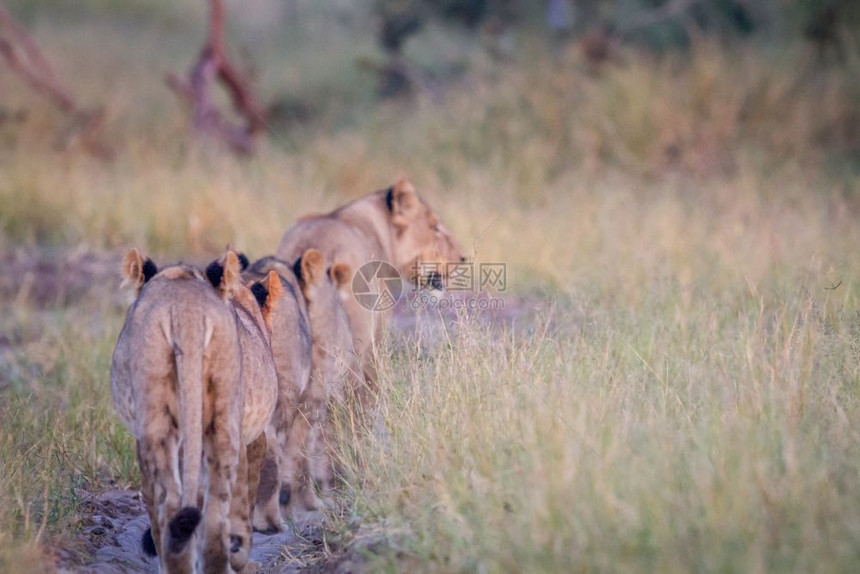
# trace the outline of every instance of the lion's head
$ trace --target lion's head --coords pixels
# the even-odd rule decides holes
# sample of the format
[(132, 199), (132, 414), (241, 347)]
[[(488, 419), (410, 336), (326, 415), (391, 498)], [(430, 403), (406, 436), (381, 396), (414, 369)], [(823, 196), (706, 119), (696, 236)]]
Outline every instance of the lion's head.
[(451, 264), (465, 262), (466, 258), (451, 234), (444, 225), (434, 210), (417, 194), (413, 185), (405, 179), (401, 179), (386, 191), (386, 203), (394, 233), (392, 249), (396, 265), (404, 276), (428, 286), (440, 288)]

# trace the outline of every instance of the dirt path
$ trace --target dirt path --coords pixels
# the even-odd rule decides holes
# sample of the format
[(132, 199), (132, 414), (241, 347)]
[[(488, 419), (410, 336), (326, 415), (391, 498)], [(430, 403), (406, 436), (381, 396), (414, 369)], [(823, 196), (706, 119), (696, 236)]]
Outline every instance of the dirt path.
[[(80, 512), (82, 516), (79, 554), (83, 554), (87, 564), (83, 566), (73, 564), (74, 560), (71, 554), (59, 550), (60, 560), (59, 572), (82, 574), (124, 573), (157, 574), (158, 568), (157, 559), (144, 555), (140, 542), (144, 532), (150, 525), (144, 504), (138, 492), (126, 490), (111, 490), (92, 497), (82, 503)], [(322, 542), (322, 530), (318, 522), (307, 521), (297, 524), (281, 533), (270, 535), (254, 533), (251, 559), (261, 564), (260, 574), (286, 574), (303, 570), (308, 566), (319, 561)]]

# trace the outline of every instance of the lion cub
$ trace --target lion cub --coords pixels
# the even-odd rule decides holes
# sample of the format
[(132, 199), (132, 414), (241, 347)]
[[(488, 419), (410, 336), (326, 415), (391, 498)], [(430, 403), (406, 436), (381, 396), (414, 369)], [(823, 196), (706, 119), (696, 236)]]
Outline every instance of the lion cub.
[[(273, 272), (277, 273), (288, 295), (290, 311), (282, 313), (281, 324), (292, 325), (292, 335), (281, 335), (282, 341), (277, 347), (273, 333), (273, 348), (280, 374), (285, 373), (286, 380), (281, 382), (284, 404), (292, 409), (286, 424), (278, 426), (278, 433), (284, 432), (285, 442), (279, 442), (280, 470), (280, 502), (286, 515), (297, 509), (312, 511), (321, 508), (321, 502), (314, 492), (313, 479), (327, 486), (331, 480), (328, 459), (323, 450), (322, 424), (325, 420), (325, 406), (329, 396), (343, 397), (345, 380), (353, 384), (360, 369), (354, 352), (348, 320), (342, 301), (344, 285), (349, 281), (350, 271), (346, 265), (336, 265), (326, 273), (320, 252), (313, 251), (292, 266), (274, 257), (265, 257), (253, 263), (245, 273), (246, 280), (252, 280)], [(261, 484), (258, 505), (267, 505), (263, 491), (268, 489)]]
[(244, 386), (244, 412), (242, 424), (242, 445), (247, 448), (240, 448), (239, 477), (231, 506), (231, 567), (241, 572), (248, 562), (252, 538), (252, 520), (259, 482), (267, 444), (266, 430), (272, 422), (278, 401), (278, 378), (272, 351), (272, 316), (283, 298), (283, 290), (276, 274), (271, 274), (251, 288), (240, 281), (240, 260), (234, 252), (228, 251), (225, 256), (207, 266), (205, 273), (213, 287), (224, 294), (235, 314), (241, 355), (242, 378)]
[[(197, 562), (207, 571), (227, 571), (230, 559), (230, 507), (242, 450), (243, 386), (239, 337), (234, 313), (198, 270), (186, 265), (170, 265), (159, 272), (155, 264), (134, 248), (123, 258), (124, 281), (137, 287), (137, 298), (130, 307), (113, 356), (111, 375), (112, 400), (120, 419), (136, 439), (143, 493), (151, 521), (151, 550), (158, 552), (161, 570), (168, 572), (194, 572)], [(191, 543), (202, 518), (202, 544)], [(202, 517), (197, 493), (202, 492)], [(200, 470), (205, 455), (205, 472)]]
[(255, 527), (263, 531), (281, 530), (282, 515), (288, 517), (291, 512), (291, 486), (295, 475), (294, 466), (297, 459), (296, 453), (290, 452), (289, 436), (297, 414), (299, 398), (307, 389), (311, 368), (311, 334), (306, 305), (291, 267), (281, 261), (271, 257), (266, 257), (255, 262), (244, 272), (243, 277), (256, 291), (259, 281), (278, 279), (284, 295), (278, 306), (269, 314), (273, 325), (272, 348), (279, 384), (278, 405), (269, 430), (270, 436), (259, 489), (254, 520)]
[(355, 398), (364, 386), (360, 363), (356, 355), (348, 317), (342, 300), (348, 296), (346, 289), (353, 273), (347, 264), (338, 263), (326, 269), (323, 255), (315, 249), (307, 249), (292, 267), (307, 305), (313, 341), (310, 384), (300, 399), (300, 416), (297, 417), (292, 438), (305, 454), (299, 461), (294, 485), (299, 500), (306, 510), (318, 510), (321, 505), (314, 488), (314, 482), (325, 492), (331, 487), (333, 476), (327, 425), (327, 412), (330, 398), (342, 403), (346, 397)]

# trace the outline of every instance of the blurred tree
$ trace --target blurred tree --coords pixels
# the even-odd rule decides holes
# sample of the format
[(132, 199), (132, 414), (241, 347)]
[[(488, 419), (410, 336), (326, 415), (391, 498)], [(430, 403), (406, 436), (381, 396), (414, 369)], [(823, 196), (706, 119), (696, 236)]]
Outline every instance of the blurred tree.
[(590, 67), (595, 70), (610, 60), (620, 45), (625, 44), (659, 50), (683, 50), (690, 46), (694, 35), (712, 36), (728, 40), (768, 31), (781, 40), (806, 38), (817, 46), (822, 53), (845, 53), (846, 35), (860, 33), (860, 1), (830, 0), (520, 0), (375, 0), (375, 9), (380, 21), (378, 39), (388, 61), (377, 69), (380, 76), (380, 93), (384, 96), (396, 95), (417, 87), (438, 92), (438, 83), (433, 81), (430, 74), (408, 63), (404, 56), (406, 44), (432, 20), (462, 27), (491, 39), (487, 45), (492, 53), (503, 56), (512, 50), (494, 50), (499, 38), (510, 39), (509, 28), (515, 24), (535, 25), (538, 21), (556, 42), (575, 38)]
[(494, 3), (490, 0), (428, 0), (428, 5), (444, 19), (464, 25), (469, 28), (474, 29), (482, 22), (489, 12), (490, 5)]
[(68, 90), (58, 78), (53, 68), (36, 43), (22, 26), (18, 24), (4, 6), (0, 3), (0, 54), (10, 69), (32, 88), (47, 97), (53, 104), (70, 118), (71, 122), (58, 136), (56, 147), (61, 150), (67, 150), (78, 145), (93, 156), (105, 159), (112, 157), (112, 151), (100, 141), (100, 133), (106, 120), (103, 109), (88, 110), (82, 109)]
[(547, 4), (546, 17), (547, 28), (557, 36), (567, 36), (572, 32), (573, 26), (573, 10), (568, 0), (548, 0)]
[(814, 44), (822, 56), (833, 56), (838, 59), (844, 59), (849, 48), (847, 37), (851, 35), (857, 35), (860, 28), (860, 5), (856, 2), (852, 2), (833, 0), (823, 0), (816, 2), (798, 0), (801, 6), (803, 34), (806, 39)]
[(387, 58), (385, 65), (375, 68), (381, 80), (379, 91), (384, 98), (403, 94), (417, 87), (435, 98), (439, 92), (438, 84), (425, 72), (408, 62), (403, 53), (403, 49), (409, 38), (420, 32), (431, 19), (436, 19), (474, 31), (484, 23), (490, 22), (490, 26), (497, 33), (517, 17), (517, 0), (376, 0), (375, 11), (379, 18), (378, 40)]
[[(253, 151), (257, 136), (264, 131), (266, 124), (265, 110), (259, 105), (246, 77), (229, 61), (224, 37), (225, 25), (225, 13), (222, 0), (209, 0), (209, 32), (207, 40), (196, 63), (189, 72), (188, 79), (183, 80), (173, 73), (167, 75), (168, 86), (187, 102), (192, 109), (193, 127), (198, 134), (215, 138), (224, 142), (237, 153), (248, 154)], [(210, 88), (217, 79), (230, 95), (234, 112), (239, 116), (241, 123), (237, 125), (225, 119), (212, 100)]]
[(381, 20), (379, 35), (379, 42), (387, 54), (399, 54), (408, 38), (419, 31), (423, 27), (426, 16), (422, 7), (422, 3), (417, 0), (382, 0), (377, 3), (377, 11)]

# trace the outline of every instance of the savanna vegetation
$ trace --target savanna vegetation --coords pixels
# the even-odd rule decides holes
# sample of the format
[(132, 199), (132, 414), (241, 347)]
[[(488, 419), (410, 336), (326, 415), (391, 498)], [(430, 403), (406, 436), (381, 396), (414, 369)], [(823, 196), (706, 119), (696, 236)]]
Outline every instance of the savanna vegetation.
[[(86, 564), (88, 553), (77, 544), (84, 500), (101, 490), (139, 485), (133, 441), (110, 410), (109, 363), (128, 300), (119, 288), (118, 259), (126, 247), (139, 246), (159, 260), (208, 261), (230, 243), (256, 258), (273, 252), (283, 231), (303, 214), (327, 210), (407, 175), (475, 259), (507, 263), (509, 302), (527, 300), (539, 310), (495, 326), (465, 317), (433, 338), (393, 329), (380, 352), (380, 418), (357, 430), (344, 415), (338, 455), (345, 470), (345, 504), (329, 514), (327, 525), (337, 545), (369, 543), (363, 552), (371, 570), (502, 572), (619, 571), (851, 572), (860, 559), (860, 224), (860, 40), (852, 13), (814, 19), (814, 2), (755, 2), (749, 31), (719, 1), (615, 41), (596, 59), (578, 22), (566, 36), (548, 38), (541, 10), (524, 3), (504, 34), (493, 36), (427, 11), (401, 52), (434, 79), (433, 88), (382, 100), (376, 66), (387, 58), (376, 37), (378, 11), (372, 3), (252, 1), (231, 9), (227, 33), (238, 61), (254, 62), (256, 92), (270, 105), (269, 130), (252, 156), (240, 156), (190, 134), (187, 111), (163, 84), (164, 72), (183, 72), (196, 57), (205, 29), (206, 7), (201, 1), (8, 2), (81, 103), (103, 107), (110, 161), (56, 142), (68, 119), (0, 64), (0, 571), (17, 572), (47, 569), (58, 552)], [(601, 18), (603, 35), (624, 28), (622, 6), (651, 7), (660, 3), (621, 2)]]

